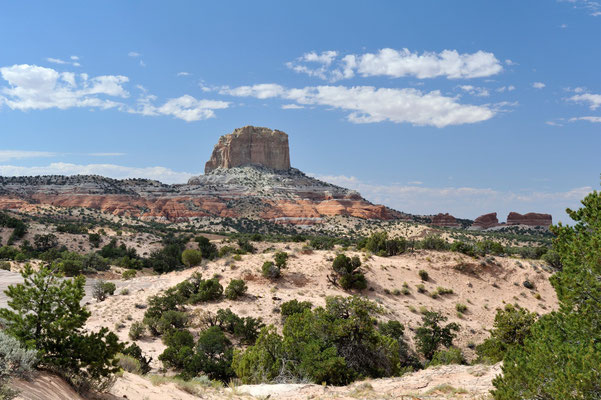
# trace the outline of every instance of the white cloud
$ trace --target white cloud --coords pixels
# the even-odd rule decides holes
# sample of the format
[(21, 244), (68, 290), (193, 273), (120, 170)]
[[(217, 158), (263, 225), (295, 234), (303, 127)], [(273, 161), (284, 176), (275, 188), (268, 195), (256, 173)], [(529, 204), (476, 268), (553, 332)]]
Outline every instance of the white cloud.
[(538, 89), (542, 89), (546, 87), (546, 85), (544, 83), (540, 82), (533, 82), (532, 85), (532, 87)]
[(511, 210), (522, 213), (529, 212), (538, 212), (551, 213), (557, 222), (558, 217), (564, 222), (569, 221), (564, 210), (568, 207), (577, 208), (581, 199), (592, 191), (591, 187), (576, 188), (563, 192), (550, 192), (527, 190), (517, 192), (497, 190), (490, 188), (454, 187), (445, 187), (439, 188), (418, 186), (411, 184), (406, 186), (374, 184), (364, 182), (352, 176), (338, 176), (309, 174), (319, 179), (358, 191), (366, 198), (374, 203), (383, 204), (402, 211), (414, 214), (431, 214), (441, 212), (448, 212), (457, 217), (469, 218), (473, 219), (478, 216), (487, 213), (497, 211), (501, 221)]
[(244, 86), (233, 88), (224, 87), (219, 90), (221, 94), (244, 97), (255, 97), (260, 99), (277, 98), (294, 101), (299, 105), (319, 105), (337, 108), (349, 112), (347, 119), (354, 123), (369, 123), (387, 121), (398, 123), (410, 123), (414, 125), (425, 125), (441, 127), (479, 122), (492, 118), (496, 111), (487, 106), (466, 105), (458, 103), (457, 98), (444, 96), (438, 91), (424, 92), (411, 88), (400, 89), (382, 88), (378, 89), (370, 86), (345, 87), (341, 86), (322, 86), (287, 89), (280, 85), (274, 84), (260, 84), (251, 86)]
[(601, 123), (601, 116), (585, 116), (581, 117), (579, 117), (571, 118), (569, 121), (571, 122), (580, 121), (587, 121), (593, 123)]
[(561, 24), (559, 27), (562, 29), (565, 29), (569, 26), (566, 24)]
[(75, 61), (79, 60), (79, 57), (74, 55), (73, 55), (69, 57), (71, 58), (70, 59)]
[(63, 60), (55, 58), (47, 57), (46, 60), (51, 63), (60, 64), (67, 64), (67, 62)]
[(560, 2), (565, 2), (573, 4), (574, 8), (578, 8), (586, 10), (590, 15), (596, 17), (601, 15), (601, 3), (595, 0), (557, 0)]
[(159, 166), (149, 167), (130, 167), (111, 164), (91, 164), (83, 165), (58, 162), (45, 166), (40, 166), (26, 167), (10, 165), (0, 165), (0, 175), (7, 176), (24, 176), (47, 175), (99, 175), (118, 179), (137, 178), (141, 178), (158, 180), (164, 183), (185, 183), (191, 177), (200, 173), (192, 173), (175, 171), (171, 169)]
[(9, 87), (0, 87), (0, 102), (4, 102), (10, 109), (27, 110), (37, 110), (53, 108), (65, 109), (73, 107), (92, 107), (104, 109), (121, 106), (119, 103), (99, 96), (108, 96), (126, 98), (130, 94), (122, 87), (129, 79), (124, 76), (115, 76), (111, 75), (89, 78), (87, 74), (76, 74), (69, 72), (60, 73), (53, 69), (31, 65), (24, 64), (0, 68), (0, 74), (4, 80), (8, 82)]
[(501, 72), (503, 68), (500, 62), (492, 53), (481, 51), (460, 54), (455, 50), (445, 50), (439, 53), (431, 52), (418, 53), (412, 52), (406, 48), (399, 50), (384, 48), (375, 53), (351, 54), (338, 58), (338, 51), (329, 51), (318, 54), (314, 52), (308, 53), (294, 61), (285, 65), (297, 72), (306, 74), (330, 81), (352, 78), (356, 74), (366, 77), (375, 76), (385, 76), (397, 78), (409, 76), (421, 79), (440, 77), (445, 77), (449, 79), (462, 79), (484, 77), (495, 75)]
[(146, 63), (142, 60), (141, 61), (140, 59), (139, 64), (141, 67), (146, 67)]
[(81, 66), (80, 65), (79, 61), (78, 63), (79, 57), (75, 56), (70, 56), (70, 61), (66, 61), (61, 59), (49, 57), (45, 60), (51, 63), (62, 65), (71, 65), (77, 67)]
[(192, 75), (188, 72), (182, 71), (183, 72), (179, 72), (178, 71), (177, 76), (187, 76)]
[(550, 126), (560, 127), (564, 125), (563, 124), (559, 122), (553, 121), (547, 121), (544, 123)]
[(185, 95), (180, 97), (167, 100), (162, 106), (155, 106), (152, 102), (156, 100), (156, 96), (148, 95), (138, 99), (138, 107), (128, 109), (129, 112), (148, 116), (169, 115), (183, 120), (187, 122), (202, 120), (215, 117), (214, 110), (228, 108), (230, 103), (222, 101), (197, 99), (189, 95)]
[(519, 64), (515, 62), (510, 59), (506, 59), (505, 62), (506, 65), (510, 66), (519, 65)]
[(0, 162), (5, 162), (10, 160), (31, 158), (50, 157), (56, 156), (57, 154), (52, 152), (40, 151), (34, 151), (12, 150), (0, 150)]
[(305, 107), (295, 104), (285, 104), (280, 107), (283, 109), (302, 109)]
[(490, 94), (488, 90), (488, 89), (480, 87), (476, 87), (472, 85), (460, 85), (459, 88), (464, 91), (472, 95), (480, 97), (488, 97)]
[(511, 92), (509, 91), (514, 91), (516, 89), (515, 86), (511, 85), (507, 86), (503, 86), (496, 89), (496, 91), (502, 93), (506, 91)]
[[(594, 110), (601, 106), (601, 94), (583, 93), (582, 94), (578, 94), (571, 97), (568, 100), (575, 102), (584, 103), (588, 103), (590, 110)], [(578, 90), (577, 93), (581, 93), (583, 91), (578, 88), (574, 91)]]
[(139, 57), (142, 55), (139, 53), (134, 51), (130, 51), (128, 54), (129, 57), (133, 57), (134, 58)]

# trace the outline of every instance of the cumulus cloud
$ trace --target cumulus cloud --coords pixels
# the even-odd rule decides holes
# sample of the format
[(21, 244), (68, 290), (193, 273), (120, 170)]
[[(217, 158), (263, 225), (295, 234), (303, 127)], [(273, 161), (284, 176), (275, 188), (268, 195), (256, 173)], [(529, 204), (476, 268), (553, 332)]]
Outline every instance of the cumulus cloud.
[(551, 213), (556, 220), (569, 221), (565, 211), (567, 207), (577, 208), (581, 199), (592, 191), (591, 187), (574, 188), (563, 192), (550, 192), (530, 190), (518, 191), (503, 191), (490, 188), (456, 187), (425, 187), (414, 184), (406, 185), (389, 185), (375, 184), (364, 182), (352, 176), (339, 176), (310, 174), (317, 178), (341, 186), (356, 190), (369, 200), (375, 203), (383, 204), (402, 211), (414, 214), (430, 214), (440, 212), (449, 212), (457, 217), (474, 218), (485, 213), (498, 211), (500, 221), (510, 210), (522, 213), (531, 212), (542, 212)]
[(243, 86), (234, 88), (224, 87), (218, 91), (222, 94), (244, 97), (253, 97), (261, 99), (278, 98), (295, 101), (297, 105), (318, 105), (331, 107), (350, 112), (347, 117), (352, 123), (370, 123), (388, 121), (399, 123), (408, 123), (421, 126), (425, 125), (441, 127), (479, 122), (492, 118), (496, 111), (487, 106), (479, 106), (459, 103), (457, 98), (444, 96), (439, 91), (423, 92), (414, 88), (397, 89), (366, 86), (347, 87), (343, 86), (320, 86), (288, 89), (280, 85), (274, 84), (260, 84), (251, 86)]
[(338, 51), (328, 51), (318, 54), (314, 52), (308, 53), (291, 62), (285, 64), (294, 71), (334, 82), (343, 79), (351, 78), (357, 74), (364, 77), (377, 76), (385, 76), (397, 78), (410, 76), (421, 79), (440, 77), (445, 77), (449, 79), (465, 79), (491, 76), (500, 73), (503, 69), (501, 62), (495, 57), (493, 53), (481, 51), (460, 54), (457, 50), (444, 50), (440, 53), (430, 52), (419, 53), (413, 52), (406, 48), (399, 50), (384, 48), (375, 53), (350, 54), (339, 57)]
[(187, 122), (202, 120), (215, 117), (215, 110), (228, 108), (230, 103), (225, 101), (209, 100), (203, 99), (199, 100), (189, 95), (184, 95), (180, 97), (167, 100), (163, 105), (157, 106), (152, 103), (156, 100), (156, 96), (150, 95), (142, 96), (138, 101), (138, 106), (134, 108), (129, 108), (128, 111), (132, 113), (148, 116), (166, 115), (181, 119)]
[(488, 97), (490, 94), (488, 90), (488, 89), (480, 87), (476, 87), (472, 85), (460, 85), (459, 88), (464, 91), (472, 95), (480, 97)]
[(158, 180), (164, 183), (185, 183), (191, 177), (200, 173), (192, 173), (175, 171), (168, 168), (159, 166), (149, 167), (132, 167), (109, 164), (91, 164), (83, 165), (58, 162), (43, 166), (38, 166), (28, 167), (9, 165), (0, 165), (0, 175), (7, 176), (23, 176), (46, 175), (99, 175), (117, 179), (138, 178), (142, 178)]
[(77, 56), (70, 56), (70, 61), (66, 61), (58, 58), (55, 58), (49, 57), (45, 60), (51, 63), (62, 65), (71, 65), (77, 67), (81, 66), (80, 65), (79, 61), (78, 63), (79, 57)]
[(591, 110), (594, 110), (601, 106), (601, 94), (586, 93), (582, 93), (582, 92), (581, 88), (576, 88), (576, 93), (581, 93), (573, 96), (567, 99), (574, 102), (589, 104), (588, 105)]
[(532, 87), (538, 89), (542, 89), (546, 87), (546, 85), (544, 83), (540, 82), (533, 82), (532, 85)]
[(119, 75), (107, 75), (91, 77), (84, 73), (60, 72), (50, 68), (24, 64), (0, 68), (0, 75), (9, 86), (0, 86), (0, 105), (5, 104), (10, 108), (16, 110), (39, 110), (57, 108), (62, 110), (77, 107), (85, 107), (105, 109), (114, 108), (123, 111), (151, 116), (162, 115), (172, 116), (189, 122), (215, 117), (214, 110), (228, 108), (229, 103), (224, 101), (197, 99), (189, 95), (185, 95), (167, 100), (161, 105), (155, 105), (156, 96), (149, 95), (143, 86), (137, 85), (142, 93), (135, 106), (130, 106), (123, 101), (130, 96), (124, 85), (130, 81), (127, 77)]
[(507, 86), (502, 86), (496, 89), (497, 92), (501, 93), (506, 92), (504, 91), (510, 92), (515, 90), (515, 86), (511, 85)]
[(70, 72), (59, 72), (53, 69), (33, 65), (24, 64), (0, 68), (0, 75), (10, 86), (0, 88), (0, 102), (5, 103), (10, 109), (27, 110), (37, 110), (53, 108), (65, 109), (73, 107), (92, 107), (105, 109), (119, 106), (122, 104), (111, 100), (103, 98), (103, 96), (126, 98), (129, 94), (122, 85), (129, 81), (127, 77), (118, 75), (108, 75), (89, 78), (87, 74), (77, 74)]

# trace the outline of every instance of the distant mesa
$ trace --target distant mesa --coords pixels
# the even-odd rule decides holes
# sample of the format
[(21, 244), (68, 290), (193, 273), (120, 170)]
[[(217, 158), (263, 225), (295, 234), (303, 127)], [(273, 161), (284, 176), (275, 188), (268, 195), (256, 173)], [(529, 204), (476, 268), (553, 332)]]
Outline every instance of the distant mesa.
[(448, 213), (440, 213), (432, 217), (432, 219), (431, 224), (436, 226), (445, 227), (460, 227), (461, 225), (456, 219), (456, 218)]
[(484, 214), (475, 219), (472, 225), (472, 229), (486, 229), (494, 227), (501, 225), (500, 224), (497, 217), (497, 212), (492, 213)]
[(290, 169), (290, 161), (288, 135), (284, 132), (263, 127), (247, 126), (235, 129), (232, 133), (221, 136), (215, 146), (210, 159), (205, 163), (205, 175), (219, 168), (227, 169), (244, 166), (253, 165), (260, 166), (276, 170), (286, 170)]
[(523, 215), (516, 212), (510, 212), (507, 218), (507, 225), (518, 225), (535, 226), (548, 227), (552, 225), (552, 217), (550, 214), (532, 213), (528, 213)]

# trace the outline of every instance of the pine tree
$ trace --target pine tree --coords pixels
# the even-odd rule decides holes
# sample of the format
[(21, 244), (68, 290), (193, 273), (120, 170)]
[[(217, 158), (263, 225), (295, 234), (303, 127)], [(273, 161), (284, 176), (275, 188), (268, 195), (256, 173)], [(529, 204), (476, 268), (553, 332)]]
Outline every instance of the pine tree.
[(556, 237), (553, 247), (560, 257), (563, 269), (550, 278), (561, 306), (558, 310), (542, 317), (532, 326), (531, 333), (524, 341), (524, 345), (512, 348), (504, 358), (503, 375), (495, 379), (493, 395), (497, 400), (538, 399), (601, 399), (601, 193), (594, 191), (582, 201), (583, 207), (575, 211), (568, 209), (567, 213), (576, 223), (573, 227), (560, 224), (551, 228)]

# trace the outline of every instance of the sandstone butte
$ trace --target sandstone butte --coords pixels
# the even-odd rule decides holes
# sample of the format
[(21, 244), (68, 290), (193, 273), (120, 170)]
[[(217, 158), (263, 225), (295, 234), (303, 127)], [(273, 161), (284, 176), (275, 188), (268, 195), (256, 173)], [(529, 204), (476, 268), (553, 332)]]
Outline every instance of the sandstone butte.
[(487, 229), (492, 227), (499, 226), (500, 224), (497, 217), (497, 212), (492, 213), (484, 214), (475, 219), (471, 227), (475, 229)]
[(323, 217), (341, 215), (372, 219), (393, 219), (402, 217), (401, 213), (381, 205), (375, 205), (362, 198), (357, 192), (311, 178), (295, 168), (291, 168), (287, 134), (265, 128), (244, 127), (220, 138), (205, 169), (206, 174), (191, 178), (187, 184), (168, 185), (155, 181), (143, 179), (118, 180), (97, 176), (83, 176), (0, 177), (0, 209), (9, 209), (30, 212), (37, 207), (48, 205), (60, 207), (85, 207), (116, 215), (128, 215), (147, 220), (166, 221), (183, 221), (205, 217), (243, 217), (264, 219), (279, 223), (306, 224), (319, 223)]
[(523, 215), (516, 212), (509, 212), (507, 219), (507, 225), (519, 225), (534, 226), (549, 227), (552, 223), (552, 217), (550, 214), (532, 213), (528, 213)]
[(218, 142), (215, 146), (211, 156), (205, 165), (205, 174), (209, 173), (218, 168), (230, 168), (248, 165), (257, 165), (277, 170), (286, 170), (290, 168), (290, 163), (288, 135), (282, 131), (261, 127), (246, 126), (241, 128), (235, 129), (233, 133), (221, 136)]
[(440, 213), (432, 217), (431, 224), (434, 225), (444, 227), (458, 227), (461, 225), (457, 222), (456, 218), (448, 213), (442, 214), (444, 213)]

